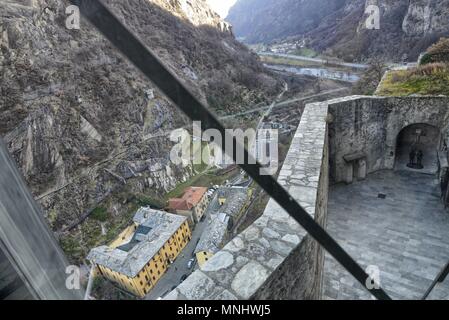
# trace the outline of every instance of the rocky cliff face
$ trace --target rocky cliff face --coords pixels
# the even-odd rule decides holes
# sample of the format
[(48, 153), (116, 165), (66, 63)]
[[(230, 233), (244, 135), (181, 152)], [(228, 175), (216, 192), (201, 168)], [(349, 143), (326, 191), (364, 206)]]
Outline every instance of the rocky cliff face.
[[(123, 214), (130, 195), (142, 193), (159, 196), (193, 174), (193, 169), (175, 166), (168, 159), (172, 144), (163, 133), (187, 124), (187, 119), (175, 108), (89, 24), (82, 19), (80, 30), (68, 30), (65, 25), (67, 3), (59, 0), (23, 0), (19, 1), (0, 1), (0, 66), (1, 70), (0, 133), (35, 195), (42, 205), (53, 228), (60, 234), (74, 229), (99, 205), (105, 206), (118, 217)], [(267, 73), (255, 56), (238, 43), (216, 14), (211, 11), (202, 0), (135, 0), (129, 1), (107, 0), (106, 4), (110, 6), (118, 17), (146, 43), (193, 92), (218, 113), (267, 99), (280, 89), (280, 82)]]
[[(304, 0), (300, 1), (284, 0), (276, 13), (275, 17), (264, 12), (265, 9), (255, 9), (263, 4), (268, 9), (272, 6), (277, 5), (278, 1), (270, 0), (240, 0), (235, 7), (231, 9), (228, 19), (233, 24), (236, 35), (244, 38), (249, 42), (266, 42), (281, 41), (288, 37), (309, 39), (308, 45), (318, 50), (342, 57), (347, 60), (361, 60), (374, 57), (381, 57), (391, 60), (415, 60), (421, 52), (441, 37), (449, 34), (449, 0), (353, 0), (333, 1), (333, 5), (326, 0)], [(380, 30), (366, 30), (365, 23), (368, 16), (364, 13), (366, 7), (371, 4), (379, 5), (380, 11)], [(291, 23), (286, 23), (291, 15), (301, 22)], [(305, 21), (314, 21), (306, 24)]]
[(196, 26), (201, 26), (206, 25), (216, 27), (223, 32), (230, 33), (232, 34), (232, 26), (228, 23), (221, 19), (219, 15), (210, 8), (207, 4), (206, 0), (198, 0), (194, 1), (184, 0), (169, 1), (163, 0), (152, 0), (152, 2), (163, 8), (174, 15), (182, 19), (187, 19), (191, 23)]
[(434, 0), (415, 0), (410, 2), (406, 15), (404, 18), (402, 26), (403, 31), (409, 36), (420, 36), (435, 33), (442, 33), (448, 31), (449, 21), (448, 3), (444, 1)]

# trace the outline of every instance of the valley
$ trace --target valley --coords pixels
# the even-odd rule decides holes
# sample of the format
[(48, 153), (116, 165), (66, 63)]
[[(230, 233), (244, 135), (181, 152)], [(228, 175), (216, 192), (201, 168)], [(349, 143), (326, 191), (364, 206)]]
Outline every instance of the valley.
[[(398, 177), (410, 184), (410, 172), (430, 174), (423, 184), (432, 191), (415, 197), (432, 203), (439, 221), (445, 221), (443, 205), (449, 203), (448, 182), (446, 98), (449, 94), (449, 0), (301, 0), (236, 0), (226, 18), (215, 13), (207, 0), (101, 0), (114, 16), (150, 50), (182, 85), (163, 91), (147, 78), (82, 15), (79, 28), (67, 27), (67, 0), (0, 0), (0, 141), (5, 163), (14, 163), (28, 188), (30, 201), (19, 203), (34, 208), (25, 214), (39, 214), (61, 261), (78, 270), (86, 299), (98, 300), (225, 299), (332, 298), (370, 297), (353, 283), (345, 280), (356, 293), (340, 292), (343, 269), (336, 268), (321, 244), (297, 224), (268, 194), (275, 189), (255, 183), (262, 182), (220, 154), (222, 147), (240, 156), (238, 146), (225, 140), (216, 128), (198, 132), (191, 119), (177, 107), (184, 86), (209, 112), (258, 160), (267, 160), (263, 167), (274, 177), (289, 194), (284, 203), (296, 201), (315, 223), (327, 231), (328, 205), (331, 229), (346, 246), (345, 239), (368, 246), (355, 231), (347, 237), (346, 212), (352, 213), (346, 198), (354, 194), (366, 200), (366, 195), (356, 188), (369, 187), (375, 196), (368, 205), (386, 199), (387, 208), (401, 207), (388, 202), (391, 189), (378, 182)], [(0, 272), (4, 269), (7, 292), (16, 281), (4, 253), (0, 249)], [(364, 9), (371, 4), (379, 8), (380, 28), (369, 29), (365, 21), (369, 15)], [(427, 262), (417, 276), (425, 285), (442, 262), (443, 253), (439, 262)], [(412, 238), (422, 261), (426, 259), (425, 243)], [(406, 292), (395, 291), (394, 296), (420, 296), (408, 287)], [(360, 212), (378, 209), (376, 205), (364, 206)], [(443, 236), (438, 236), (438, 246), (447, 246)], [(355, 255), (365, 251), (349, 244)], [(406, 240), (399, 234), (395, 244)], [(385, 191), (375, 191), (380, 184)], [(431, 163), (432, 171), (424, 170)], [(397, 185), (406, 194), (405, 186)]]
[[(254, 0), (239, 0), (229, 13), (227, 20), (234, 25), (234, 31), (237, 37), (248, 44), (263, 46), (273, 46), (280, 49), (299, 46), (326, 55), (339, 58), (347, 62), (365, 62), (371, 58), (377, 57), (387, 61), (397, 63), (410, 61), (415, 62), (421, 53), (441, 37), (448, 36), (448, 6), (446, 1), (401, 0), (392, 2), (381, 0), (307, 0), (299, 2), (292, 0), (265, 0), (261, 2)], [(369, 14), (364, 12), (367, 5), (377, 5), (380, 9), (380, 30), (369, 30), (365, 27)]]

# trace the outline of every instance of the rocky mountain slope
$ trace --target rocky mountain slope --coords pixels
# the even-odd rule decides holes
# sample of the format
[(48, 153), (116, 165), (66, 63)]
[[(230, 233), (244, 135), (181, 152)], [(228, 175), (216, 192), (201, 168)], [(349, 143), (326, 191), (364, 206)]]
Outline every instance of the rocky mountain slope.
[[(130, 202), (142, 193), (148, 197), (138, 203), (153, 204), (153, 200), (193, 174), (193, 169), (175, 166), (169, 160), (169, 152), (172, 145), (163, 133), (187, 124), (188, 120), (174, 107), (92, 27), (81, 19), (81, 30), (68, 30), (65, 24), (67, 2), (58, 0), (30, 0), (12, 1), (0, 0), (0, 7), (0, 134), (23, 173), (32, 191), (43, 207), (50, 224), (63, 240), (77, 232), (79, 236), (70, 240), (85, 244), (85, 249), (96, 244), (89, 233), (110, 236), (118, 221), (131, 209)], [(104, 1), (124, 23), (132, 30), (206, 103), (217, 113), (226, 113), (270, 98), (281, 90), (281, 83), (265, 70), (256, 57), (235, 40), (227, 24), (208, 8), (204, 0), (108, 0)], [(79, 233), (86, 218), (93, 213), (102, 221)]]
[[(449, 34), (449, 0), (346, 0), (338, 1), (316, 0), (283, 0), (273, 14), (269, 14), (271, 7), (275, 6), (280, 2), (276, 0), (240, 0), (231, 10), (227, 20), (234, 24), (234, 30), (237, 36), (241, 36), (251, 43), (281, 41), (289, 38), (307, 39), (307, 45), (316, 50), (340, 57), (346, 60), (362, 60), (373, 57), (380, 57), (390, 60), (415, 60), (421, 52), (441, 37)], [(365, 13), (365, 7), (371, 4), (379, 5), (380, 11), (380, 30), (366, 30), (365, 23), (368, 17)], [(298, 22), (293, 22), (296, 16)]]

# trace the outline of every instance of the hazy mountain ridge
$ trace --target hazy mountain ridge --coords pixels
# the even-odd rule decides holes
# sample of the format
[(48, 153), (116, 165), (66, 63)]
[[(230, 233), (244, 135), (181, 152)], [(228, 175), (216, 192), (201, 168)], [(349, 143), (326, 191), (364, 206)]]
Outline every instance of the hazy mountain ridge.
[[(280, 12), (278, 11), (275, 18), (265, 12), (278, 2), (273, 0), (240, 0), (231, 10), (227, 20), (233, 24), (236, 35), (245, 38), (249, 43), (281, 41), (287, 37), (304, 38), (308, 40), (307, 45), (317, 50), (341, 57), (347, 60), (363, 60), (370, 57), (381, 57), (397, 61), (416, 59), (419, 54), (441, 37), (449, 34), (449, 0), (344, 0), (335, 5), (330, 7), (327, 0), (283, 0), (279, 8), (285, 8)], [(368, 16), (364, 13), (365, 9), (370, 3), (380, 6), (380, 30), (366, 30), (365, 23)], [(277, 21), (283, 16), (296, 16), (300, 21), (304, 16), (318, 17), (313, 25), (282, 23), (282, 29)], [(245, 15), (241, 8), (245, 8), (246, 12), (251, 12), (250, 18)], [(257, 31), (253, 31), (247, 25), (253, 25), (257, 27)], [(280, 28), (285, 31), (281, 34), (277, 32)], [(329, 8), (333, 10), (323, 10)], [(239, 22), (235, 21), (238, 17)]]
[(345, 0), (259, 0), (238, 0), (236, 4), (232, 7), (226, 20), (233, 25), (236, 36), (244, 38), (246, 42), (250, 43), (267, 42), (288, 36), (291, 36), (310, 31), (317, 27), (322, 19), (328, 15), (333, 13), (344, 5)]

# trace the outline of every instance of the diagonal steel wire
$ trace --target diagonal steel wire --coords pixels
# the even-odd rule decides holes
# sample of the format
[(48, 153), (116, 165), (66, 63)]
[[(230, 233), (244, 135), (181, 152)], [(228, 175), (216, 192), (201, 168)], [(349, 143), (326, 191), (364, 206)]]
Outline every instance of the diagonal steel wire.
[(445, 266), (440, 272), (434, 280), (431, 285), (427, 290), (421, 299), (422, 300), (426, 300), (435, 288), (436, 287), (438, 283), (443, 283), (449, 274), (449, 261)]
[[(256, 163), (245, 147), (239, 145), (234, 136), (230, 135), (223, 126), (209, 111), (164, 65), (132, 32), (128, 30), (110, 10), (99, 0), (70, 0), (71, 3), (79, 7), (81, 13), (125, 56), (179, 108), (193, 121), (201, 121), (203, 130), (216, 129), (225, 137), (234, 140), (234, 151), (238, 148), (244, 151), (245, 164), (238, 165), (251, 177), (293, 218), (330, 254), (376, 298), (382, 300), (392, 300), (382, 288), (367, 289), (366, 283), (370, 278), (358, 263), (305, 211), (272, 176), (260, 175), (261, 164)], [(232, 158), (236, 161), (236, 152), (233, 152)], [(224, 143), (221, 148), (226, 152)]]

